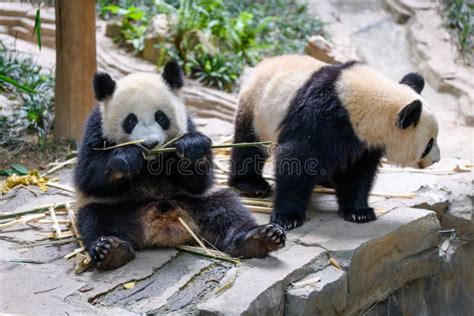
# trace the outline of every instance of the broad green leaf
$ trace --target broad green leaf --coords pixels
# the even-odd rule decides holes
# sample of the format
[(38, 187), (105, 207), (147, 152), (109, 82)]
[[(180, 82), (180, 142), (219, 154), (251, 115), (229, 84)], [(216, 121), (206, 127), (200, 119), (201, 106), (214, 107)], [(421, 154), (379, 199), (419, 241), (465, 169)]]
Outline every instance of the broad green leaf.
[(21, 175), (27, 175), (29, 171), (26, 167), (20, 164), (12, 164), (11, 167), (17, 173)]
[(13, 174), (14, 172), (14, 170), (12, 169), (2, 169), (4, 170), (0, 170), (0, 175), (5, 176), (9, 176)]

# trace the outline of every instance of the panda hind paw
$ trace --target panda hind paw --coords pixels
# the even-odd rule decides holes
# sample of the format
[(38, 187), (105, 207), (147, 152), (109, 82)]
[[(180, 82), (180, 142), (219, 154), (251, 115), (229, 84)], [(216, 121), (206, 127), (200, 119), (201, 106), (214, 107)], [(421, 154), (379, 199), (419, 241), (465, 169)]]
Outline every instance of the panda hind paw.
[(119, 267), (124, 265), (135, 258), (135, 254), (133, 249), (130, 243), (123, 240), (117, 237), (111, 236), (103, 236), (97, 239), (91, 248), (90, 253), (92, 258), (95, 263), (97, 268), (103, 270), (108, 270), (115, 269)]
[(236, 250), (231, 255), (236, 257), (251, 258), (260, 258), (266, 256), (269, 252), (277, 250), (285, 246), (286, 236), (284, 229), (278, 225), (270, 223), (253, 228), (246, 234), (244, 239)]

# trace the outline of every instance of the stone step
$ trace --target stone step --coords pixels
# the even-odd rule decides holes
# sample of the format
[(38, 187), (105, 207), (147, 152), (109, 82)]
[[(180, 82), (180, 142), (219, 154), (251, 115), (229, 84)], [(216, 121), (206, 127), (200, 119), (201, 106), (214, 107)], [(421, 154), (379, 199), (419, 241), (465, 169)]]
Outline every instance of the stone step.
[[(9, 35), (37, 44), (37, 39), (36, 35), (32, 35), (32, 32), (31, 32), (27, 29), (21, 26), (13, 26), (9, 31)], [(55, 37), (48, 36), (46, 35), (42, 35), (41, 40), (41, 44), (44, 46), (54, 48), (55, 46)]]
[[(50, 24), (42, 23), (41, 26), (41, 33), (42, 37), (44, 36), (48, 36), (55, 37), (55, 33), (56, 33), (54, 24)], [(34, 19), (25, 18), (21, 18), (21, 25), (32, 33), (33, 32), (35, 23)]]

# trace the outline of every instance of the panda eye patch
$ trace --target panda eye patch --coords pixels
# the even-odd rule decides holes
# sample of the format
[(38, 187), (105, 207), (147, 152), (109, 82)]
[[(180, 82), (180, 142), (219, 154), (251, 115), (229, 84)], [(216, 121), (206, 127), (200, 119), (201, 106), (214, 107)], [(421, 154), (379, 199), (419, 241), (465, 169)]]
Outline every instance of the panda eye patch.
[(122, 123), (122, 127), (126, 134), (131, 134), (134, 128), (138, 122), (138, 119), (136, 115), (132, 113), (129, 113)]
[(158, 124), (165, 130), (168, 130), (170, 126), (170, 120), (166, 114), (163, 111), (159, 110), (155, 112), (155, 119)]
[(431, 150), (433, 146), (434, 140), (435, 139), (431, 138), (428, 143), (421, 157), (422, 158), (423, 158), (428, 155), (428, 154)]

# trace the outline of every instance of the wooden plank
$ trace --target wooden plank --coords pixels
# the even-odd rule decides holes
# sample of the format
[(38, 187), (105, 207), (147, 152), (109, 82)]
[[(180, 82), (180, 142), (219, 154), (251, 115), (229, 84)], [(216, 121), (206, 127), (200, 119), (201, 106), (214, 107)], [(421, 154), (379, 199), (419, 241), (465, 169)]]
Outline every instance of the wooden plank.
[(55, 98), (55, 125), (54, 130), (56, 138), (62, 138), (78, 140), (82, 137), (82, 127), (85, 119), (95, 103), (92, 88), (92, 79), (96, 69), (95, 0), (83, 0), (79, 1), (63, 0), (56, 0), (56, 75)]

